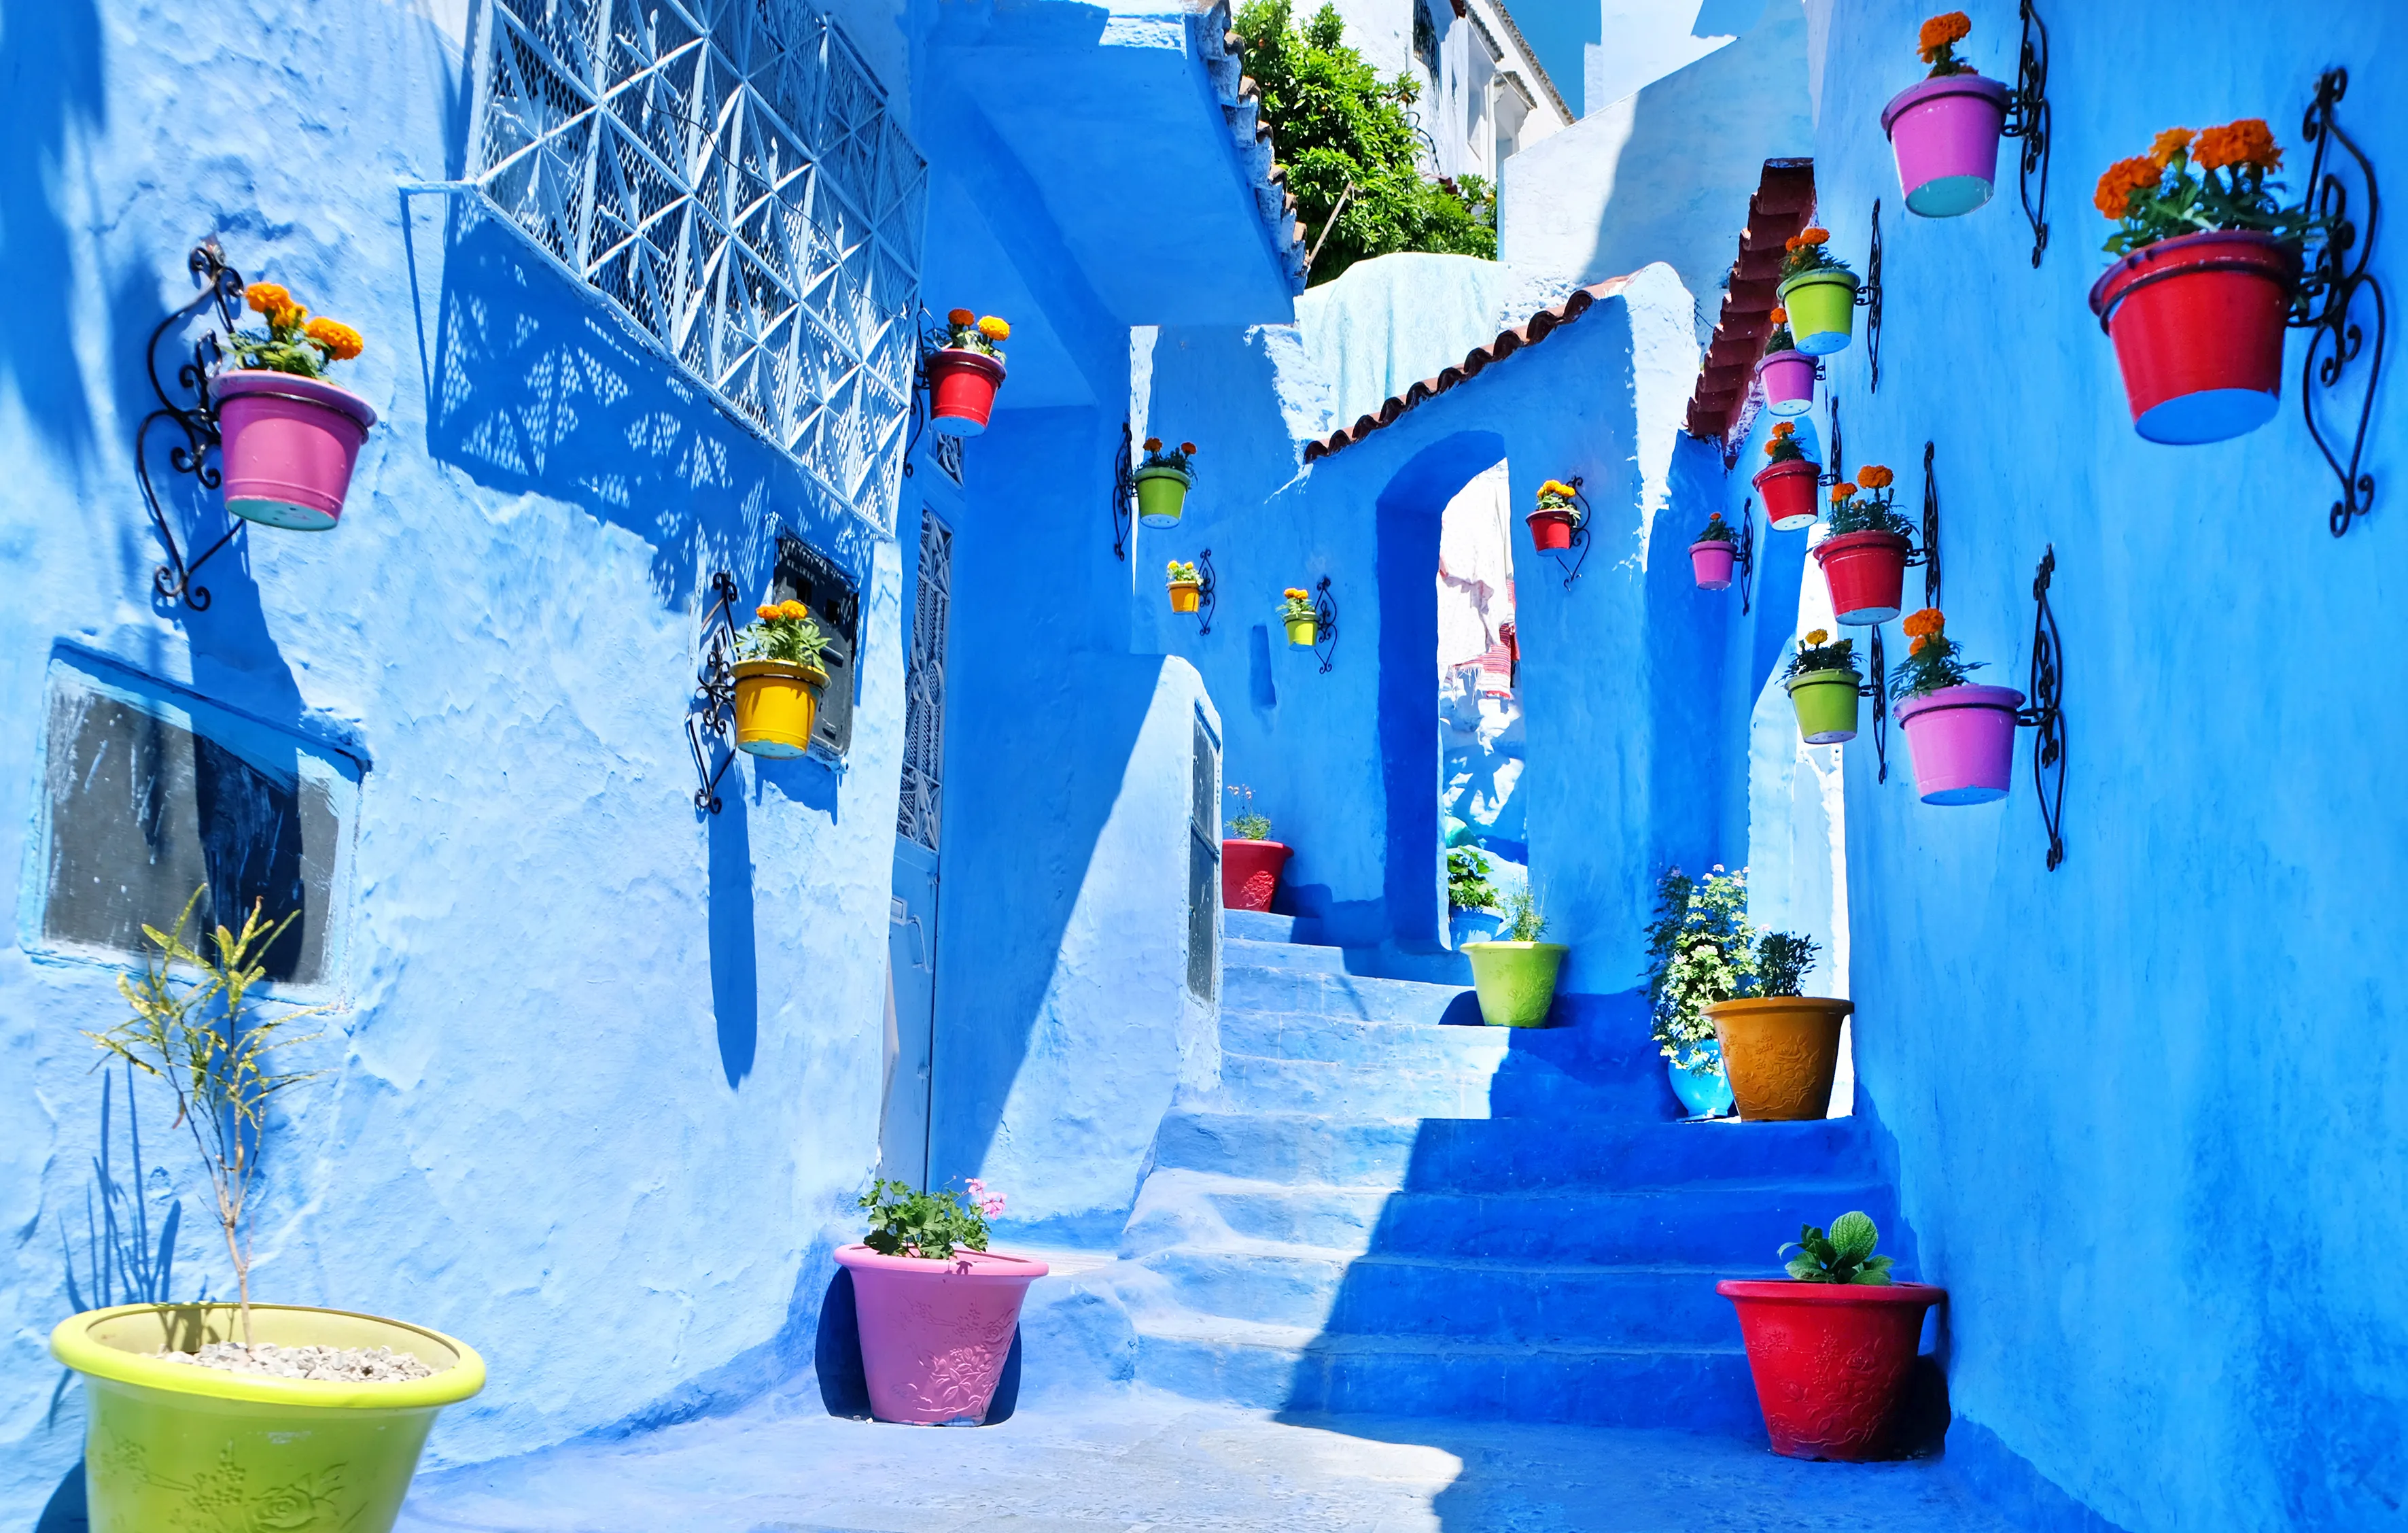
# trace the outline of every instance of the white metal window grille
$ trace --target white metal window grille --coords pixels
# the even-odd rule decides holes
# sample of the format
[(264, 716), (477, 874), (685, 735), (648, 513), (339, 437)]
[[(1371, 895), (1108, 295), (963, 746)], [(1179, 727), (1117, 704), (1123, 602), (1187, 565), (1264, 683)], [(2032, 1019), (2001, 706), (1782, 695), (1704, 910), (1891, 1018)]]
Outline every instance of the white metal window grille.
[(837, 25), (802, 0), (489, 0), (477, 66), (468, 176), (491, 208), (578, 280), (589, 284), (756, 433), (795, 457), (820, 487), (883, 531), (896, 499), (917, 354), (917, 278), (925, 195), (924, 163), (889, 116), (876, 79)]
[(932, 512), (924, 509), (917, 584), (906, 680), (907, 709), (897, 834), (930, 850), (938, 850), (940, 830), (944, 681), (950, 605), (951, 529)]

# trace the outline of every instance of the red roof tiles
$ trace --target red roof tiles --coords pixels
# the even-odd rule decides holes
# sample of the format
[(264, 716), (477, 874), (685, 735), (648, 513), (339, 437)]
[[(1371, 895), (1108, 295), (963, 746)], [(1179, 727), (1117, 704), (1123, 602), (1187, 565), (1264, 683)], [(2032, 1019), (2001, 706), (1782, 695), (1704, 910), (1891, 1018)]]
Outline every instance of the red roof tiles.
[(1742, 416), (1770, 325), (1770, 313), (1778, 302), (1775, 289), (1785, 241), (1806, 225), (1816, 199), (1811, 159), (1777, 159), (1765, 162), (1758, 187), (1750, 199), (1748, 223), (1742, 233), (1718, 322), (1687, 411), (1685, 430), (1703, 440), (1723, 438)]

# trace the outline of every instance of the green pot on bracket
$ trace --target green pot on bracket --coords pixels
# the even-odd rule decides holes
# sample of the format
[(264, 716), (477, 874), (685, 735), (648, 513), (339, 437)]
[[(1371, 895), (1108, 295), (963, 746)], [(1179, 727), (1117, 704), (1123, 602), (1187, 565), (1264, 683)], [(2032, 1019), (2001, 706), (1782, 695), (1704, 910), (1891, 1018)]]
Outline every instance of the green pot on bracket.
[(1825, 269), (1805, 272), (1783, 280), (1778, 290), (1795, 339), (1795, 349), (1809, 355), (1823, 356), (1845, 350), (1850, 343), (1858, 279), (1845, 270)]
[(1853, 670), (1825, 669), (1799, 674), (1786, 682), (1804, 741), (1810, 744), (1839, 743), (1853, 739), (1857, 735), (1860, 676)]
[(1144, 526), (1161, 528), (1176, 526), (1181, 520), (1184, 498), (1192, 483), (1189, 474), (1173, 467), (1157, 466), (1137, 469), (1133, 477), (1137, 490), (1140, 521)]
[(1490, 1026), (1538, 1027), (1545, 1025), (1562, 963), (1570, 949), (1563, 943), (1499, 940), (1466, 942), (1462, 949), (1470, 958), (1483, 1020)]
[(441, 1408), (478, 1394), (486, 1379), (483, 1361), (468, 1345), (432, 1330), (364, 1314), (294, 1306), (253, 1304), (253, 1338), (281, 1346), (385, 1347), (413, 1355), (439, 1371), (415, 1382), (338, 1383), (236, 1373), (161, 1360), (152, 1354), (165, 1347), (194, 1353), (205, 1342), (240, 1339), (238, 1311), (231, 1304), (127, 1305), (83, 1312), (60, 1324), (50, 1335), (51, 1354), (82, 1377), (87, 1401), (85, 1468), (87, 1512), (91, 1533), (251, 1533), (263, 1529), (341, 1529), (345, 1533), (390, 1533), (405, 1497), (426, 1438)]

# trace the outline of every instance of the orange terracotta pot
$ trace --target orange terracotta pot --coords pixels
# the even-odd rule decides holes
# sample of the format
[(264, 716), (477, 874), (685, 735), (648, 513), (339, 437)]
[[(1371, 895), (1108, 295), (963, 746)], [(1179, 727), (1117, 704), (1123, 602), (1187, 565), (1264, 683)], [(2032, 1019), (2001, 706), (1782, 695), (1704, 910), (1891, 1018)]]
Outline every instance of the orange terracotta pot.
[(1167, 584), (1171, 609), (1176, 613), (1193, 614), (1199, 609), (1202, 588), (1199, 582), (1173, 581)]
[(1710, 1004), (1702, 1010), (1715, 1025), (1723, 1058), (1741, 1118), (1749, 1121), (1805, 1120), (1824, 1118), (1828, 1112), (1842, 1023), (1855, 1008), (1850, 1000), (1785, 996), (1727, 1000)]

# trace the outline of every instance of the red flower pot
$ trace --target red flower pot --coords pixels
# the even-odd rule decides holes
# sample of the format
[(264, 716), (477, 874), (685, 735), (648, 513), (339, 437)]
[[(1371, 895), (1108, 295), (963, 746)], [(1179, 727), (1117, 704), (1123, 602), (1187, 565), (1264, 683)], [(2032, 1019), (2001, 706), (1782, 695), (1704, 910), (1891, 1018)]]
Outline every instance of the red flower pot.
[(2089, 303), (2114, 344), (2136, 430), (2145, 440), (2178, 445), (2207, 443), (2240, 436), (2266, 423), (2278, 409), (2286, 320), (2302, 271), (2299, 247), (2263, 233), (2232, 231), (2182, 236), (2141, 248), (2109, 268), (2091, 289)]
[(1735, 547), (1730, 541), (1716, 539), (1702, 539), (1689, 545), (1697, 587), (1708, 591), (1727, 590), (1732, 584), (1732, 572), (1735, 561)]
[(1774, 463), (1756, 474), (1752, 482), (1764, 500), (1771, 527), (1776, 530), (1796, 530), (1811, 524), (1816, 518), (1816, 493), (1821, 466), (1802, 458)]
[(1830, 536), (1811, 551), (1826, 575), (1837, 623), (1849, 625), (1870, 625), (1885, 623), (1900, 615), (1905, 566), (1913, 544), (1904, 537), (1876, 530)]
[(930, 427), (941, 434), (966, 436), (981, 435), (987, 427), (996, 393), (1005, 378), (1005, 367), (991, 356), (963, 349), (944, 348), (936, 351), (926, 364), (931, 392)]
[(1773, 1452), (1788, 1456), (1855, 1461), (1876, 1457), (1886, 1448), (1912, 1374), (1926, 1310), (1946, 1297), (1944, 1288), (1918, 1283), (1850, 1284), (1726, 1280), (1715, 1290), (1734, 1303)]
[(1572, 534), (1577, 525), (1577, 518), (1571, 511), (1560, 509), (1541, 509), (1528, 514), (1526, 519), (1533, 537), (1535, 547), (1541, 552), (1567, 550), (1571, 546)]
[(1281, 873), (1293, 849), (1276, 841), (1223, 839), (1222, 877), (1225, 909), (1267, 911), (1270, 909)]

